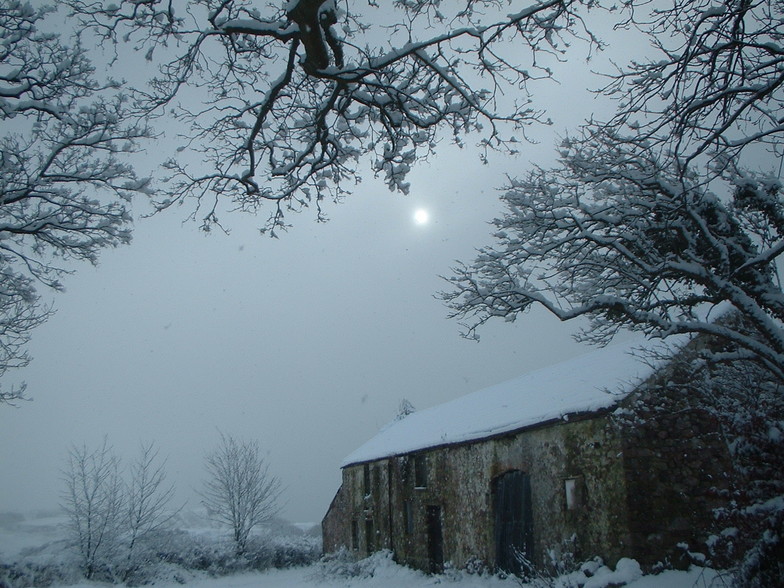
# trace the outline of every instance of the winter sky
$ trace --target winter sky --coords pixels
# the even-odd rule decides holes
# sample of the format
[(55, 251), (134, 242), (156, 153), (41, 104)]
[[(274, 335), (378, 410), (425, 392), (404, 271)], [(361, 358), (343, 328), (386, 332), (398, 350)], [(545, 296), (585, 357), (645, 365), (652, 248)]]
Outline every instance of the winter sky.
[[(197, 505), (204, 453), (215, 445), (220, 431), (258, 440), (285, 489), (282, 515), (294, 521), (320, 521), (339, 485), (341, 460), (394, 418), (403, 397), (422, 409), (589, 350), (569, 338), (575, 329), (535, 310), (519, 323), (487, 325), (478, 344), (460, 338), (458, 323), (446, 319), (447, 309), (434, 297), (456, 260), (471, 261), (475, 248), (489, 243), (490, 220), (501, 211), (497, 196), (507, 174), (522, 174), (532, 162), (552, 162), (554, 138), (594, 112), (598, 104), (577, 89), (600, 84), (587, 79), (588, 66), (578, 54), (560, 73), (561, 84), (537, 85), (540, 104), (548, 107), (555, 125), (530, 133), (540, 144), (524, 145), (516, 160), (495, 158), (483, 166), (469, 140), (462, 151), (444, 142), (436, 158), (416, 165), (410, 195), (393, 194), (370, 176), (344, 203), (326, 207), (330, 222), (318, 225), (311, 210), (289, 218), (295, 227), (276, 240), (258, 234), (266, 218), (266, 208), (256, 217), (236, 213), (223, 219), (230, 233), (204, 234), (177, 208), (151, 218), (136, 218), (133, 244), (103, 253), (99, 267), (80, 266), (66, 281), (67, 292), (53, 297), (58, 314), (35, 332), (30, 349), (35, 361), (12, 377), (26, 381), (32, 400), (15, 408), (0, 406), (0, 511), (56, 507), (62, 487), (61, 472), (70, 445), (97, 446), (105, 436), (122, 459), (132, 458), (140, 442), (154, 441), (167, 461), (168, 478), (178, 486), (178, 501)], [(158, 148), (150, 144), (140, 166), (155, 166), (161, 158)], [(136, 217), (150, 209), (141, 199), (133, 204)]]

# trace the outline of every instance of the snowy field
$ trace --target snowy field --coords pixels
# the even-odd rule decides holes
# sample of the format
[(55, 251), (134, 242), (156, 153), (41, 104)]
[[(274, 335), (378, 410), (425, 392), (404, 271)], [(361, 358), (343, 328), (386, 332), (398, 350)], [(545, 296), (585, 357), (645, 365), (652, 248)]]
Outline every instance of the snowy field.
[[(515, 578), (502, 579), (496, 576), (482, 577), (463, 573), (429, 576), (397, 565), (388, 560), (377, 562), (371, 577), (348, 578), (330, 577), (318, 564), (306, 567), (216, 578), (198, 579), (186, 584), (193, 588), (336, 588), (343, 587), (370, 588), (417, 588), (429, 586), (440, 586), (444, 588), (522, 588), (522, 584)], [(654, 576), (645, 576), (626, 585), (630, 588), (671, 588), (716, 587), (725, 585), (714, 571), (695, 568), (687, 572), (670, 571)], [(73, 584), (71, 588), (97, 588), (101, 584), (89, 583)], [(160, 588), (181, 588), (182, 584), (174, 582), (155, 585)], [(589, 586), (619, 586), (614, 583), (607, 583), (595, 577), (596, 582)], [(563, 583), (555, 582), (554, 586), (572, 587), (578, 584), (569, 584), (564, 578)], [(546, 584), (534, 584), (537, 588)]]
[[(428, 576), (389, 562), (376, 566), (373, 577), (361, 578), (326, 578), (317, 566), (239, 575), (221, 578), (194, 580), (186, 585), (192, 588), (401, 588), (414, 588), (438, 586), (445, 588), (522, 588), (521, 583), (514, 578), (480, 577), (457, 573), (452, 576)], [(668, 571), (656, 576), (647, 576), (625, 585), (631, 588), (681, 588), (726, 586), (711, 570), (694, 569), (689, 572)], [(96, 588), (103, 585), (92, 583), (73, 584), (71, 588)], [(182, 584), (174, 583), (155, 584), (159, 588), (182, 588)], [(605, 582), (594, 586), (609, 586)], [(560, 584), (566, 588), (570, 584)]]
[[(716, 588), (730, 585), (713, 570), (696, 568), (686, 571), (667, 571), (657, 575), (641, 576), (635, 561), (622, 560), (614, 570), (594, 564), (589, 577), (579, 572), (547, 582), (524, 584), (514, 577), (502, 578), (496, 575), (479, 575), (453, 570), (432, 576), (395, 564), (388, 553), (377, 553), (372, 557), (357, 563), (336, 559), (322, 561), (305, 566), (215, 577), (203, 572), (176, 570), (154, 582), (156, 588), (180, 588), (184, 585), (193, 588), (411, 588), (438, 586), (446, 588), (520, 588), (525, 585), (534, 588), (607, 588), (613, 586), (628, 586), (632, 588)], [(51, 514), (47, 516), (28, 516), (23, 519), (7, 515), (0, 515), (0, 566), (22, 562), (38, 565), (56, 564), (69, 558), (64, 536), (64, 517)], [(217, 541), (223, 533), (195, 515), (185, 515), (178, 521), (193, 537), (207, 537)], [(319, 531), (311, 525), (290, 525), (283, 523), (268, 532), (292, 538), (314, 537)], [(55, 587), (88, 588), (109, 588), (112, 584), (82, 580), (51, 584)], [(8, 588), (17, 588), (18, 584), (11, 582)]]

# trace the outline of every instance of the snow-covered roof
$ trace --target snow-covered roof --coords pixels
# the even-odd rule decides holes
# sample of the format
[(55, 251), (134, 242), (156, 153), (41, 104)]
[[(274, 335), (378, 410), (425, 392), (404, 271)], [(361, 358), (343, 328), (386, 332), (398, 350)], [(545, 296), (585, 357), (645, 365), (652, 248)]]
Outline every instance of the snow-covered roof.
[(511, 432), (572, 414), (597, 411), (611, 407), (652, 373), (652, 367), (631, 354), (646, 343), (636, 338), (632, 341), (609, 345), (555, 365), (540, 369), (511, 380), (469, 394), (437, 406), (412, 413), (387, 425), (376, 435), (345, 458), (341, 467), (434, 447), (476, 440)]

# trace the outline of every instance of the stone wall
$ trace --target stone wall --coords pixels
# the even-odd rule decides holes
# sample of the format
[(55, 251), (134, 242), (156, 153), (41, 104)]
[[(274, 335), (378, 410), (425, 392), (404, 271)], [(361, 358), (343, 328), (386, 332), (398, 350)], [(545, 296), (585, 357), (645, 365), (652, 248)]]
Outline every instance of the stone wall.
[[(325, 550), (341, 544), (356, 550), (358, 556), (364, 556), (368, 549), (391, 549), (399, 562), (424, 570), (432, 570), (428, 541), (428, 507), (440, 507), (444, 560), (459, 568), (480, 564), (493, 568), (496, 560), (494, 536), (492, 481), (505, 472), (520, 470), (530, 475), (533, 517), (534, 561), (538, 567), (547, 567), (551, 554), (571, 553), (577, 559), (602, 554), (610, 563), (624, 555), (629, 540), (626, 494), (618, 429), (607, 415), (594, 415), (590, 418), (555, 423), (484, 441), (450, 446), (344, 468), (342, 488), (324, 522)], [(426, 460), (427, 483), (418, 485), (416, 478), (416, 459)], [(575, 501), (567, 507), (566, 480), (570, 480)], [(343, 520), (343, 527), (332, 525), (332, 520)], [(352, 525), (357, 538), (351, 539)]]
[[(571, 556), (577, 562), (599, 555), (611, 566), (621, 557), (632, 557), (648, 568), (659, 562), (687, 566), (686, 550), (706, 553), (705, 541), (712, 532), (715, 510), (727, 504), (734, 473), (729, 451), (716, 416), (689, 384), (694, 377), (689, 359), (696, 345), (619, 403), (613, 413), (572, 415), (570, 420), (551, 422), (503, 436), (447, 446), (344, 468), (342, 485), (324, 521), (324, 545), (327, 552), (344, 545), (361, 557), (377, 549), (391, 549), (399, 562), (425, 570), (433, 570), (433, 554), (428, 545), (428, 530), (434, 511), (439, 513), (444, 560), (459, 568), (477, 565), (496, 567), (493, 482), (507, 472), (517, 470), (529, 475), (533, 523), (532, 560), (539, 569), (549, 567), (551, 554), (558, 558)], [(418, 474), (417, 463), (426, 464), (426, 482)]]
[[(683, 546), (688, 546), (688, 551), (708, 553), (705, 542), (714, 529), (715, 509), (727, 504), (727, 492), (733, 473), (729, 452), (716, 416), (701, 406), (688, 387), (671, 384), (669, 377), (663, 377), (625, 400), (616, 420), (623, 429), (623, 461), (628, 490), (628, 505), (632, 546), (629, 555), (648, 568), (660, 562), (682, 567), (688, 566), (690, 561)], [(686, 374), (666, 374), (686, 382)]]
[(324, 553), (333, 553), (338, 551), (342, 548), (351, 548), (351, 532), (350, 525), (346, 522), (350, 520), (351, 510), (349, 507), (349, 494), (345, 486), (342, 483), (339, 489), (332, 501), (321, 523), (322, 531), (322, 538), (323, 542), (322, 547)]

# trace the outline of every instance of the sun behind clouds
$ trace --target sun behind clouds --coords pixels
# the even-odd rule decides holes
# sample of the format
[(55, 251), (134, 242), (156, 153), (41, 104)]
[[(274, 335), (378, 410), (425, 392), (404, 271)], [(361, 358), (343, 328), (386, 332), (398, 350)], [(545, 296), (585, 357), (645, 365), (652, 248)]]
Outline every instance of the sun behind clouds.
[(428, 223), (430, 219), (429, 213), (426, 209), (420, 208), (414, 212), (413, 218), (415, 223), (419, 225), (424, 225)]

